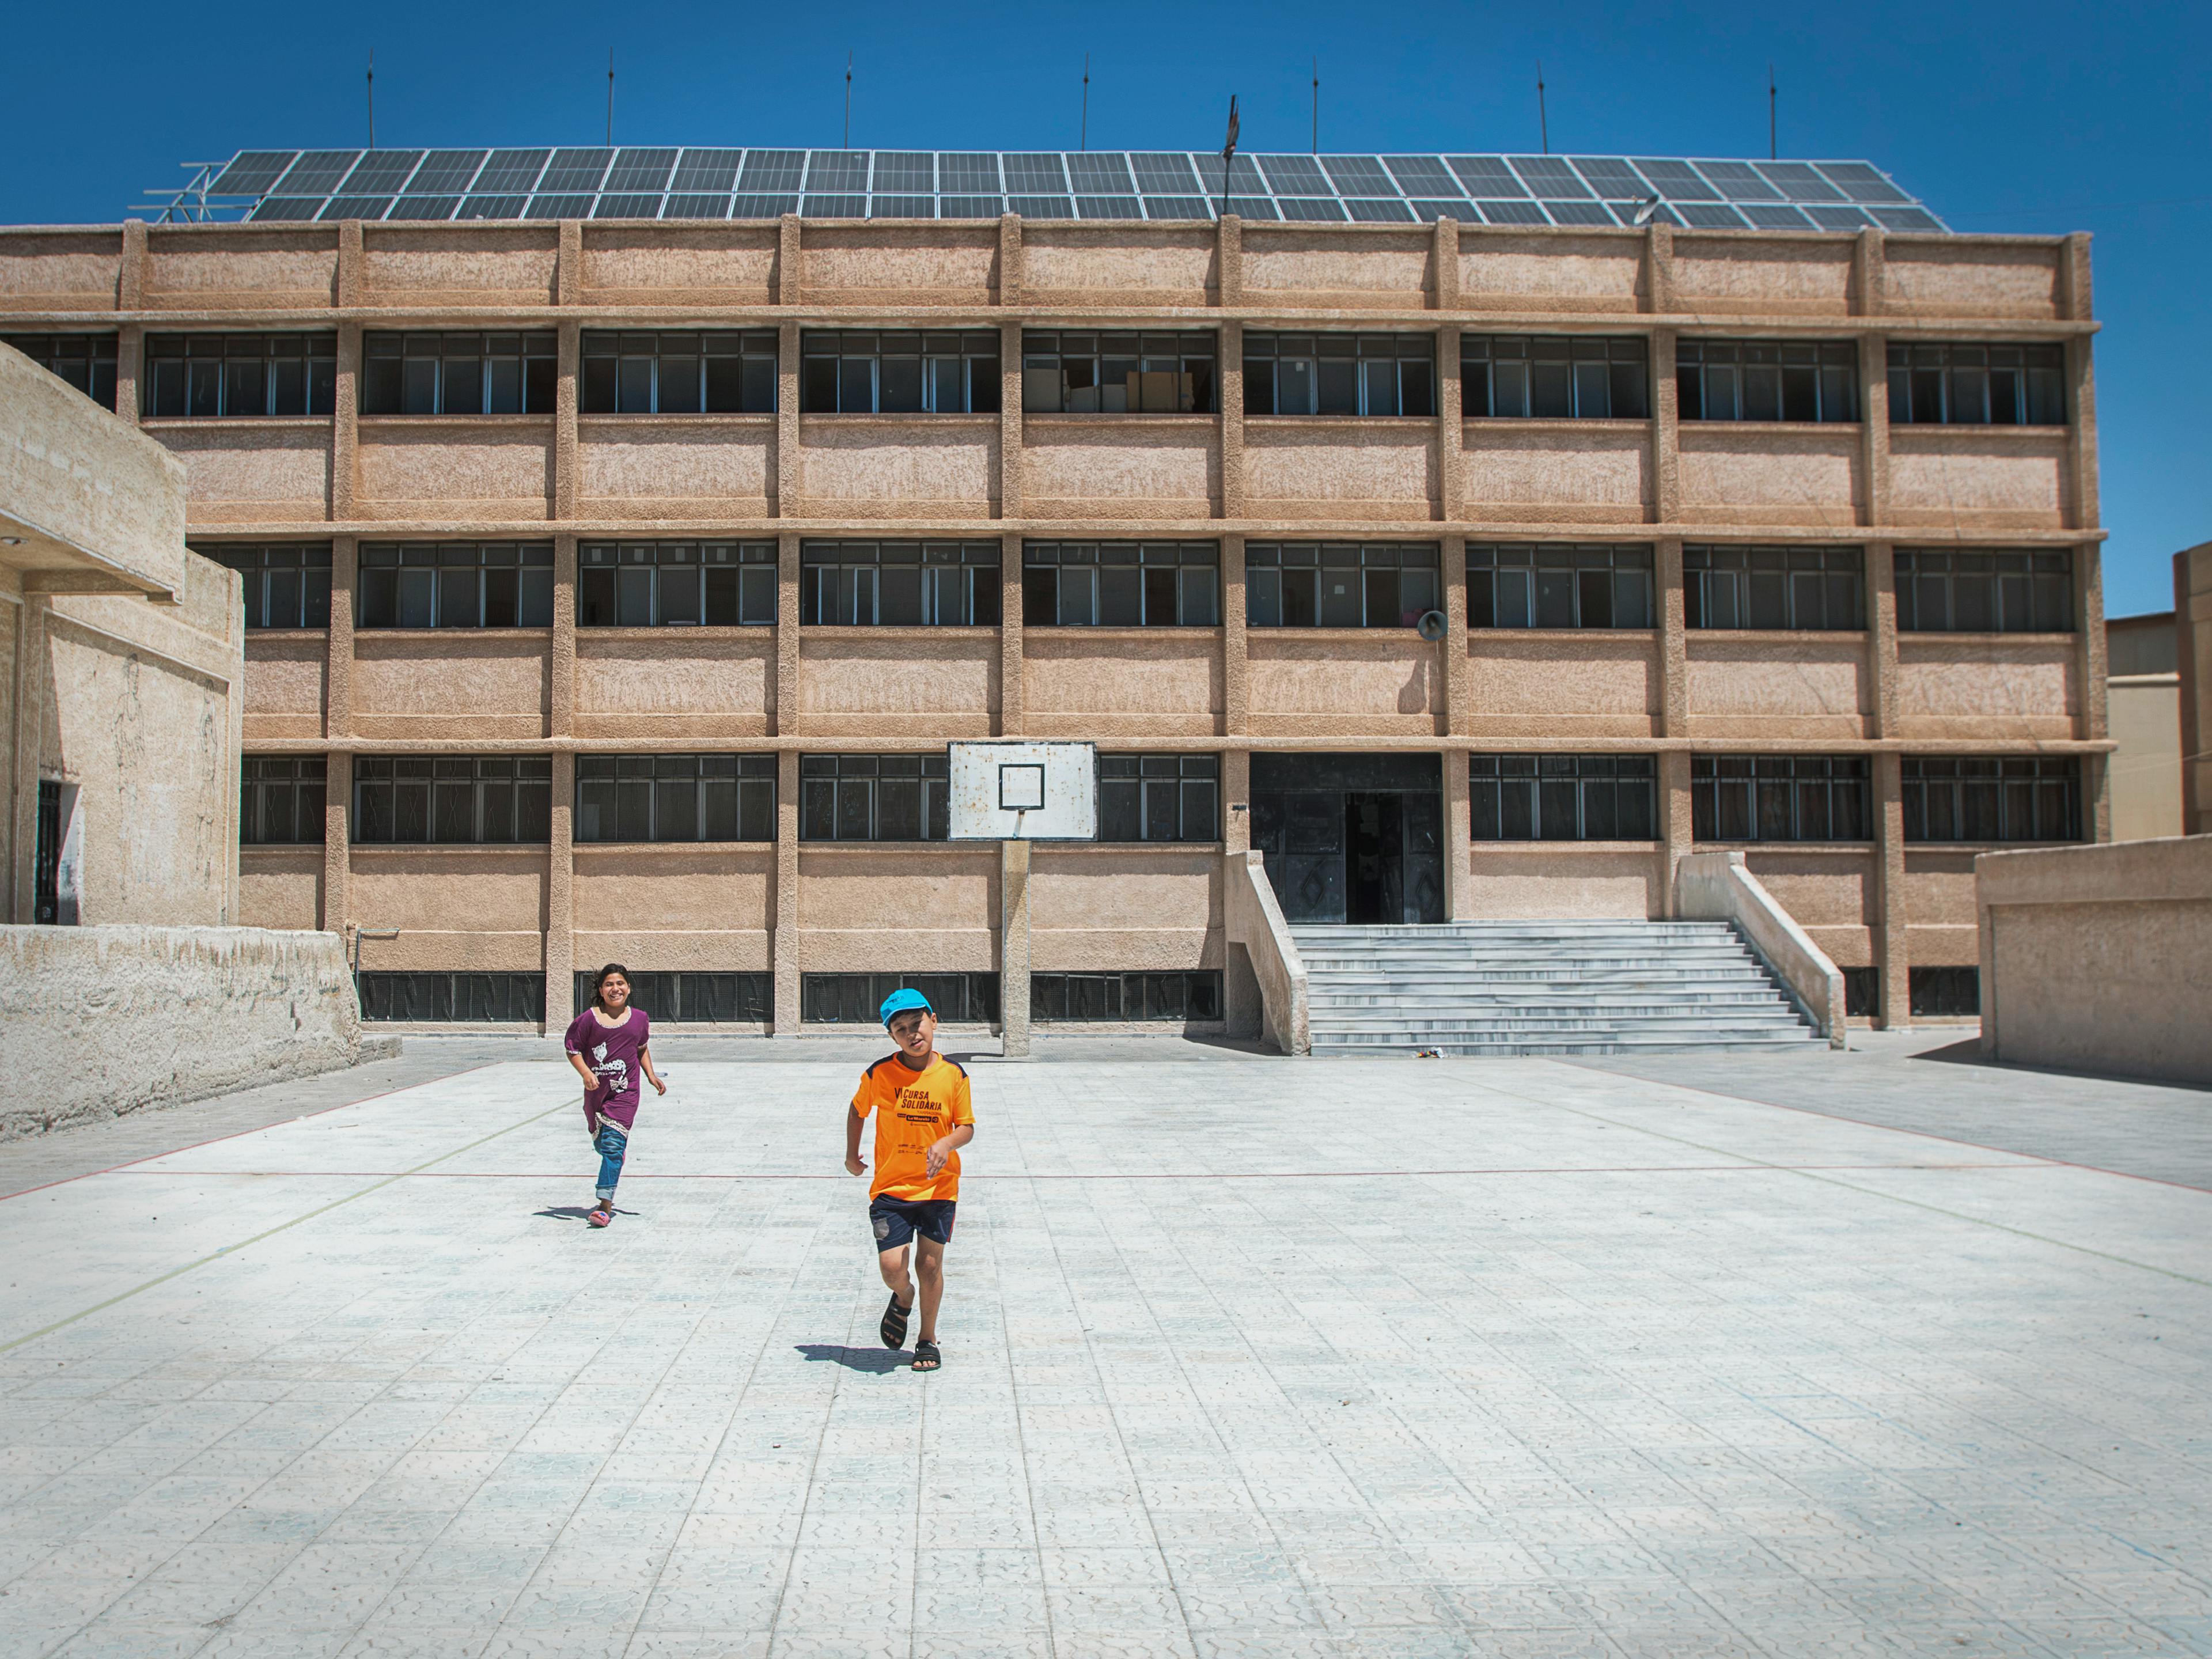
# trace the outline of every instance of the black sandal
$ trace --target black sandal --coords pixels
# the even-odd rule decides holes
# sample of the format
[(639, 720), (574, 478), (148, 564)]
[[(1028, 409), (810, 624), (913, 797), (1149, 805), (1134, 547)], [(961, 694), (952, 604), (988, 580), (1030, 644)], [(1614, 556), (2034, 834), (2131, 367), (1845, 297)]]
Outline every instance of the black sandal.
[(879, 1327), (879, 1334), (884, 1344), (888, 1349), (897, 1350), (903, 1348), (911, 1309), (900, 1306), (895, 1293), (890, 1297)]
[(939, 1346), (933, 1342), (924, 1340), (916, 1341), (915, 1351), (915, 1356), (911, 1366), (912, 1370), (921, 1372), (933, 1371), (941, 1368), (942, 1358)]

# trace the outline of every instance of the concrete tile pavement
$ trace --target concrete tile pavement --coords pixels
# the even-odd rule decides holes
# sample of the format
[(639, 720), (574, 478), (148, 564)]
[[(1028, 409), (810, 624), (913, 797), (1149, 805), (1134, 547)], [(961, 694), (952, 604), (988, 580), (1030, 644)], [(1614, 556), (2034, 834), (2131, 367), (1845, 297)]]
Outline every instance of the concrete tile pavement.
[[(2212, 1652), (2205, 1362), (2212, 1345), (2211, 1194), (2031, 1156), (1863, 1121), (1554, 1060), (1231, 1064), (1179, 1044), (974, 1070), (979, 1122), (949, 1267), (944, 1373), (918, 1378), (874, 1343), (880, 1304), (860, 1188), (837, 1168), (851, 1054), (678, 1056), (669, 1098), (646, 1105), (613, 1230), (581, 1226), (593, 1168), (568, 1076), (544, 1051), (205, 1143), (191, 1114), (170, 1114), (173, 1152), (0, 1200), (0, 1654), (1095, 1655), (2047, 1654)], [(1859, 1086), (1835, 1066), (1790, 1079), (1801, 1097)]]

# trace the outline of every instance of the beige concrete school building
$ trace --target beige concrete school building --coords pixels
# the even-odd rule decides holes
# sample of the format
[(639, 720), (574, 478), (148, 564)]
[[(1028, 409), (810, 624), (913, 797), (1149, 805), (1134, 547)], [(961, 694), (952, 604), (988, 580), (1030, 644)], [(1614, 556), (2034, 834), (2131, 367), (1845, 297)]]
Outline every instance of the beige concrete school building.
[(1684, 854), (1737, 849), (1880, 1021), (1963, 1012), (1978, 957), (1973, 860), (1996, 846), (2110, 838), (2088, 239), (1593, 225), (776, 220), (205, 224), (0, 229), (0, 334), (112, 403), (185, 466), (191, 545), (242, 572), (246, 619), (240, 920), (265, 927), (358, 930), (369, 1018), (562, 1024), (580, 970), (612, 958), (657, 977), (655, 1011), (787, 1032), (869, 1009), (882, 975), (927, 975), (971, 1020), (997, 1012), (1001, 851), (941, 839), (945, 744), (999, 734), (1095, 742), (1106, 817), (1098, 843), (1033, 848), (1028, 936), (1037, 1018), (1249, 1024), (1251, 971), (1224, 939), (1224, 855), (1256, 846), (1291, 921), (1396, 923), (1471, 918), (1667, 918)]

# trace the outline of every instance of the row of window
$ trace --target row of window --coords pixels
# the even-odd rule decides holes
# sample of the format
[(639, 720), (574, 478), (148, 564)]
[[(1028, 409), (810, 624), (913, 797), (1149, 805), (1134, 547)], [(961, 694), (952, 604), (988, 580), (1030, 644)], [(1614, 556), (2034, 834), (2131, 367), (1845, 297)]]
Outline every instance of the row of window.
[[(800, 337), (799, 408), (805, 413), (990, 413), (1000, 409), (1000, 333), (992, 330), (808, 330)], [(586, 331), (582, 334), (579, 408), (586, 414), (772, 413), (777, 406), (778, 343), (775, 329)], [(364, 334), (360, 409), (366, 415), (544, 414), (556, 407), (557, 336), (543, 331), (375, 331)], [(1438, 407), (1433, 334), (1253, 331), (1243, 336), (1244, 411), (1249, 415), (1433, 418)], [(1214, 331), (1025, 331), (1022, 346), (1022, 404), (1030, 412), (1210, 414), (1218, 407), (1218, 343)], [(1462, 410), (1468, 418), (1646, 419), (1651, 415), (1650, 343), (1645, 337), (1465, 335), (1462, 345)], [(141, 398), (144, 415), (164, 417), (329, 414), (335, 398), (336, 334), (149, 334)], [(1863, 412), (1856, 343), (1686, 338), (1676, 347), (1677, 409), (1683, 421), (1857, 422)], [(2056, 426), (2068, 420), (2063, 345), (1891, 342), (1887, 349), (1887, 401), (1891, 423)], [(112, 409), (116, 394), (116, 337), (111, 335), (0, 336)]]
[[(574, 838), (578, 843), (763, 842), (775, 840), (777, 762), (772, 755), (580, 756), (577, 763)], [(353, 838), (360, 843), (543, 843), (550, 834), (550, 760), (544, 757), (358, 757), (354, 763)], [(1469, 757), (1471, 835), (1474, 842), (1650, 840), (1657, 834), (1657, 770), (1652, 756), (1495, 754)], [(1696, 756), (1692, 763), (1692, 830), (1699, 842), (1861, 842), (1872, 837), (1869, 762), (1863, 757)], [(1915, 842), (2066, 842), (2081, 837), (2081, 773), (2075, 758), (1908, 757), (1902, 761), (1904, 839)], [(949, 782), (942, 754), (801, 756), (799, 836), (809, 842), (909, 842), (947, 839)], [(1098, 763), (1098, 840), (1111, 842), (1214, 842), (1221, 838), (1220, 760), (1216, 755), (1101, 755)], [(327, 771), (322, 757), (252, 757), (242, 763), (240, 841), (251, 844), (314, 843), (324, 839)]]
[[(799, 621), (808, 626), (998, 626), (1001, 617), (999, 541), (811, 540), (802, 544)], [(1213, 627), (1221, 622), (1218, 546), (1212, 542), (1025, 542), (1022, 599), (1024, 626)], [(776, 619), (777, 547), (764, 541), (586, 544), (579, 550), (577, 624), (585, 627), (773, 625)], [(549, 543), (362, 543), (358, 624), (363, 629), (548, 628), (553, 614), (552, 545)], [(1248, 627), (1411, 628), (1443, 601), (1437, 543), (1251, 542), (1245, 550)], [(1563, 544), (1468, 546), (1468, 611), (1470, 629), (1649, 629), (1656, 617), (1654, 556), (1650, 547)], [(1692, 547), (1683, 554), (1686, 625), (1697, 629), (1861, 630), (1866, 626), (1863, 555), (1858, 548)], [(1907, 632), (2067, 632), (2074, 626), (2070, 556), (2066, 550), (1972, 551), (1899, 549), (1894, 556), (1898, 627)], [(199, 550), (243, 574), (247, 628), (327, 627), (331, 558), (329, 544), (224, 544)]]
[[(1090, 1023), (1170, 1020), (1216, 1021), (1224, 1017), (1219, 969), (1133, 973), (1033, 973), (1030, 979), (1031, 1019), (1042, 1023)], [(540, 974), (368, 971), (357, 975), (363, 1018), (378, 1023), (537, 1023), (544, 1018), (544, 978)], [(996, 974), (802, 974), (802, 1018), (809, 1023), (873, 1025), (875, 1008), (891, 988), (921, 988), (944, 1018), (976, 1023), (995, 1020), (1000, 1006)], [(773, 1016), (773, 975), (768, 972), (639, 971), (630, 973), (634, 1000), (659, 1025), (767, 1024)], [(1979, 1014), (1978, 970), (1973, 967), (1915, 966), (1908, 969), (1909, 1012), (1915, 1018), (1971, 1018)], [(1880, 1013), (1880, 969), (1843, 969), (1849, 1016), (1870, 1018)], [(575, 974), (573, 1006), (586, 1006), (594, 991), (592, 972)]]

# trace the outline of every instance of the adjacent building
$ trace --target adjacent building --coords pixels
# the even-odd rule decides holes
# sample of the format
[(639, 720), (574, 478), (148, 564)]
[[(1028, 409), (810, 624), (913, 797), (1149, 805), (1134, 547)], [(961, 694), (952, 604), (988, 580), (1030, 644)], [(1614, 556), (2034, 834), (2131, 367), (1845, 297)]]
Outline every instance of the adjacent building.
[(774, 1028), (865, 1018), (887, 982), (915, 977), (957, 1018), (1000, 1013), (1000, 851), (945, 841), (945, 744), (998, 734), (1091, 740), (1100, 751), (1100, 840), (1032, 849), (1029, 1006), (1039, 1020), (1238, 1025), (1254, 993), (1222, 930), (1224, 854), (1257, 847), (1293, 921), (1668, 915), (1677, 858), (1732, 846), (1846, 973), (1855, 1011), (1880, 1021), (1972, 1012), (1978, 955), (1973, 858), (1992, 847), (2110, 838), (2088, 239), (1954, 234), (1868, 167), (1479, 157), (1263, 157), (1224, 181), (1188, 158), (630, 151), (274, 152), (240, 158), (220, 179), (254, 203), (251, 221), (0, 231), (0, 331), (169, 447), (188, 471), (191, 545), (241, 574), (247, 652), (240, 869), (244, 918), (268, 927), (358, 929), (370, 1018), (558, 1024), (586, 968), (617, 958), (648, 978), (655, 1017)]
[(2114, 748), (2108, 761), (2112, 840), (2124, 842), (2178, 836), (2183, 833), (2181, 693), (2175, 613), (2168, 611), (2107, 619), (2106, 629), (2108, 667), (2107, 716)]

